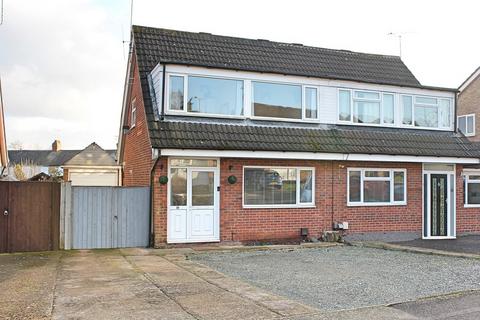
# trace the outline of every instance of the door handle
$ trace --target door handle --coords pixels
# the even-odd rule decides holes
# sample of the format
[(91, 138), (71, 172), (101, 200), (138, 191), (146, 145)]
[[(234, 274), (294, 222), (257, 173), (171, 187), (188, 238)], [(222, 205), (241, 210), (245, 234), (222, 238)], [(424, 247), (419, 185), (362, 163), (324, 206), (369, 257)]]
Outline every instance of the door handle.
[(8, 216), (9, 214), (9, 213), (7, 209), (5, 209), (3, 213), (4, 216)]

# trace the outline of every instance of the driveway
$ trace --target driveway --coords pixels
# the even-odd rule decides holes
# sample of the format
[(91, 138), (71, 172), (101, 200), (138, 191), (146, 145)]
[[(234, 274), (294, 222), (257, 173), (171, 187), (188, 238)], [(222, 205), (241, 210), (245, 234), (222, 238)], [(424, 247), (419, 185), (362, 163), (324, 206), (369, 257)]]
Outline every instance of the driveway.
[(413, 247), (418, 247), (422, 248), (440, 250), (461, 253), (480, 254), (480, 235), (471, 235), (469, 236), (461, 236), (456, 239), (430, 240), (426, 240), (418, 239), (410, 241), (396, 242), (391, 244)]
[[(398, 287), (398, 300), (415, 297), (415, 290), (404, 290), (414, 286), (411, 280), (419, 280), (417, 291), (425, 293), (425, 282), (434, 267), (427, 267), (429, 263), (446, 271), (445, 279), (435, 287), (436, 292), (473, 288), (478, 285), (478, 264), (475, 260), (440, 257), (432, 260), (420, 261), (418, 257), (433, 258), (429, 256), (406, 253), (401, 256), (390, 256), (390, 252), (379, 250), (369, 253), (365, 249), (336, 247), (332, 248), (274, 250), (243, 252), (246, 248), (200, 254), (190, 249), (158, 250), (139, 249), (56, 252), (44, 254), (24, 254), (0, 255), (0, 319), (288, 319), (292, 320), (363, 319), (419, 319), (427, 315), (434, 318), (443, 314), (467, 315), (466, 320), (480, 317), (480, 293), (472, 292), (411, 303), (337, 311), (351, 306), (350, 299), (356, 305), (368, 306), (379, 292), (375, 287), (387, 286), (390, 290), (397, 285), (395, 273), (401, 269), (390, 270), (393, 261), (411, 271), (402, 278), (405, 283)], [(237, 268), (246, 268), (255, 278), (250, 280), (247, 273), (239, 274)], [(313, 287), (319, 295), (314, 299), (308, 293)], [(424, 267), (423, 275), (419, 279), (415, 274)], [(213, 270), (222, 268), (232, 276)]]

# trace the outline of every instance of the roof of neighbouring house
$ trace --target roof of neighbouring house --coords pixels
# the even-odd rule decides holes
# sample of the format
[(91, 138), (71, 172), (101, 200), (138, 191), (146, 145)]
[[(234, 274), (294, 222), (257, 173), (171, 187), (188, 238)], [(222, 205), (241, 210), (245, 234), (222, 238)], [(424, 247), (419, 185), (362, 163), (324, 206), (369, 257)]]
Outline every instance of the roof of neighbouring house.
[[(41, 166), (62, 166), (71, 160), (76, 158), (75, 163), (80, 164), (80, 159), (84, 159), (83, 165), (92, 165), (92, 160), (88, 161), (83, 155), (77, 158), (75, 157), (93, 145), (99, 146), (93, 143), (83, 150), (62, 150), (58, 151), (46, 150), (11, 150), (8, 152), (10, 161), (12, 164), (25, 163), (32, 163)], [(104, 150), (111, 158), (114, 164), (115, 162), (116, 150)], [(101, 163), (105, 163), (105, 156), (97, 157), (97, 153), (93, 157)]]
[(101, 148), (98, 144), (92, 143), (83, 150), (79, 152), (70, 159), (63, 164), (66, 166), (74, 166), (78, 165), (85, 166), (112, 166), (116, 165), (115, 156), (116, 150), (105, 150)]
[(235, 123), (226, 124), (210, 121), (206, 122), (178, 121), (170, 121), (158, 122), (151, 138), (154, 148), (198, 149), (211, 150), (239, 150), (335, 153), (378, 154), (391, 155), (426, 156), (459, 157), (480, 157), (480, 153), (463, 135), (450, 132), (405, 129), (401, 130), (392, 128), (328, 125), (267, 125), (252, 120), (249, 124)]

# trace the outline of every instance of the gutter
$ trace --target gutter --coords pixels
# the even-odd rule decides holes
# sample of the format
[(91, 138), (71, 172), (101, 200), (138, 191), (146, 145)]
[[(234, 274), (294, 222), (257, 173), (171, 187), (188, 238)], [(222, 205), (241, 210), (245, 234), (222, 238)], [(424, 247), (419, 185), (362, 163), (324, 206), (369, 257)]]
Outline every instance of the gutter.
[[(150, 231), (149, 242), (149, 246), (152, 247), (154, 246), (154, 229), (153, 225), (154, 209), (153, 211), (154, 205), (153, 206), (154, 196), (154, 172), (157, 165), (161, 157), (160, 152), (158, 152), (157, 156), (153, 165), (150, 172), (150, 212), (149, 227)], [(165, 86), (166, 72), (166, 64), (167, 63), (163, 64), (162, 83), (162, 89), (161, 112), (161, 120), (164, 120), (165, 100), (165, 90), (166, 84)], [(158, 150), (160, 149), (155, 149)]]
[(149, 247), (153, 247), (154, 245), (154, 237), (153, 222), (153, 218), (154, 212), (153, 211), (154, 205), (153, 207), (154, 195), (154, 171), (160, 159), (160, 155), (159, 157), (158, 155), (151, 169), (150, 174), (150, 200), (149, 207), (150, 205), (149, 212), (150, 210), (149, 224), (149, 228), (150, 232), (149, 237)]

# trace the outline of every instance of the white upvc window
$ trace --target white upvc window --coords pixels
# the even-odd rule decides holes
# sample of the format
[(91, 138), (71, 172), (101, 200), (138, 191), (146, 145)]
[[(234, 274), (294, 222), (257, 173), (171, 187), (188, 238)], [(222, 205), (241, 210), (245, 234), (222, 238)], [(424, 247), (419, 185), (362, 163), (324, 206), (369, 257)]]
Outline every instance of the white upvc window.
[(381, 125), (390, 126), (395, 125), (395, 96), (393, 93), (385, 92), (360, 90), (342, 89), (338, 89), (338, 118), (340, 122), (346, 122), (367, 125)]
[(365, 168), (348, 168), (347, 173), (347, 204), (350, 206), (369, 206), (392, 205), (406, 205), (406, 169), (387, 169)]
[(130, 128), (134, 128), (136, 124), (137, 112), (136, 103), (136, 99), (133, 99), (131, 103), (131, 107), (130, 124)]
[(465, 207), (480, 207), (480, 172), (473, 174), (466, 174), (464, 177), (464, 203)]
[(220, 77), (173, 74), (170, 74), (168, 84), (168, 110), (175, 113), (182, 113), (204, 115), (211, 115), (241, 117), (244, 115), (244, 80)]
[(245, 166), (243, 169), (243, 206), (247, 208), (261, 208), (266, 207), (270, 208), (283, 207), (311, 207), (315, 206), (315, 172), (314, 168), (308, 167), (281, 167), (273, 166), (269, 167), (261, 166)]
[(451, 99), (438, 97), (406, 95), (401, 95), (401, 102), (402, 124), (405, 126), (411, 126), (419, 128), (432, 129), (430, 128), (441, 129), (451, 129), (452, 107)]
[(280, 119), (303, 120), (317, 120), (319, 107), (319, 91), (317, 87), (297, 84), (259, 81), (251, 81), (252, 92), (251, 97), (251, 113), (254, 118), (269, 118)]
[(466, 136), (475, 136), (475, 114), (468, 114), (466, 115), (462, 115), (457, 117), (457, 124), (458, 130), (464, 134)]

